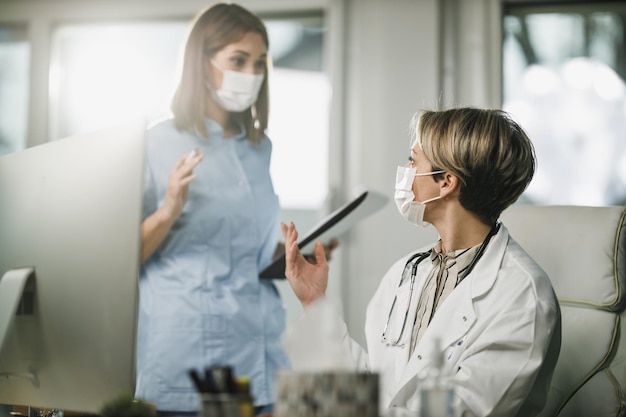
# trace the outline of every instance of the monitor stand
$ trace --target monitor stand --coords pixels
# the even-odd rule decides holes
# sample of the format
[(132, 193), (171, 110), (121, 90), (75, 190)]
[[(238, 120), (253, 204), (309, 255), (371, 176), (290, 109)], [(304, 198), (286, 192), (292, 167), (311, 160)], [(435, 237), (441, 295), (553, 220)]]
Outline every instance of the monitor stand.
[[(35, 278), (35, 272), (34, 268), (17, 268), (7, 271), (0, 279), (0, 355), (13, 320), (18, 311), (18, 307), (26, 310), (19, 313), (33, 314), (33, 297), (23, 297), (27, 294), (33, 296), (33, 292), (28, 290), (34, 288)], [(13, 376), (26, 378), (31, 380), (34, 385), (38, 386), (38, 380), (35, 372), (22, 375), (17, 375), (4, 372), (0, 368), (0, 376), (5, 377)], [(28, 301), (21, 304), (22, 300), (28, 300)]]

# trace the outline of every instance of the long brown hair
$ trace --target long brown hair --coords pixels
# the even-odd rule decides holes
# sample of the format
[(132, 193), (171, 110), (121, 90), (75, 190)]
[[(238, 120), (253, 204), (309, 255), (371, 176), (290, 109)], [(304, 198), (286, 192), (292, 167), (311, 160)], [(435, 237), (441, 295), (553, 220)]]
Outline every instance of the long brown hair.
[[(241, 39), (246, 33), (253, 32), (260, 34), (269, 50), (269, 41), (265, 25), (258, 17), (246, 9), (236, 4), (218, 3), (199, 13), (194, 20), (185, 48), (180, 82), (173, 97), (171, 107), (174, 117), (175, 126), (181, 131), (198, 132), (205, 137), (209, 137), (204, 120), (206, 111), (204, 100), (206, 89), (202, 69), (203, 55), (211, 57), (226, 46)], [(246, 128), (249, 139), (257, 144), (264, 136), (268, 121), (269, 105), (268, 80), (268, 65), (266, 64), (264, 80), (255, 103), (248, 109), (240, 113), (230, 113), (231, 121), (243, 123)]]

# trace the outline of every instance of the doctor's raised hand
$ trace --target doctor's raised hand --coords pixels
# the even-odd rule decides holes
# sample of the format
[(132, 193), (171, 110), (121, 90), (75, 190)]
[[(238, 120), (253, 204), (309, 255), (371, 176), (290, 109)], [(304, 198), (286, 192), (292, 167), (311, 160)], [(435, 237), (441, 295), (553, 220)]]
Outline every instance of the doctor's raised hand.
[(300, 251), (297, 243), (298, 233), (293, 222), (288, 226), (281, 222), (281, 228), (283, 236), (285, 240), (285, 261), (286, 263), (285, 274), (296, 296), (305, 308), (318, 299), (324, 296), (327, 288), (329, 267), (327, 261), (325, 248), (320, 240), (315, 243), (314, 251), (315, 263), (308, 262)]

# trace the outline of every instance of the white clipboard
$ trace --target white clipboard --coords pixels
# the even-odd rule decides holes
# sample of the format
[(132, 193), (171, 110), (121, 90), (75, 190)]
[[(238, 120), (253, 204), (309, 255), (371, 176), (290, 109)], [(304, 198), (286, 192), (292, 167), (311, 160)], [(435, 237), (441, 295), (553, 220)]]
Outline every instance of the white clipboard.
[[(355, 198), (328, 215), (309, 231), (299, 240), (298, 245), (301, 251), (311, 250), (317, 240), (321, 240), (325, 244), (338, 237), (365, 218), (383, 208), (389, 198), (379, 192), (366, 190), (362, 192)], [(285, 279), (285, 259), (284, 255), (277, 259), (260, 273), (258, 277), (266, 279)]]

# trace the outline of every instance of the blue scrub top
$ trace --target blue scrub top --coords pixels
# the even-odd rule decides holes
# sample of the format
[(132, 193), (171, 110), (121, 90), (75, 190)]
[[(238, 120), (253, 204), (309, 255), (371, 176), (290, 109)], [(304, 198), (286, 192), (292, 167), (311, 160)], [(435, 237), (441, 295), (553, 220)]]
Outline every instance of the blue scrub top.
[(270, 404), (274, 398), (274, 378), (277, 370), (288, 367), (288, 361), (279, 342), (285, 327), (285, 310), (275, 286), (270, 280), (258, 280), (259, 271), (270, 264), (278, 241), (280, 214), (278, 198), (274, 192), (269, 170), (272, 147), (270, 140), (266, 138), (256, 145), (247, 140), (245, 133), (226, 139), (221, 125), (206, 119), (209, 139), (176, 130), (172, 120), (163, 121), (148, 129), (146, 168), (144, 188), (144, 219), (162, 204), (170, 173), (179, 157), (197, 147), (206, 155), (194, 171), (196, 178), (190, 185), (189, 198), (181, 215), (160, 247), (141, 268), (139, 322), (137, 353), (137, 397), (155, 403), (158, 410), (193, 411), (199, 409), (199, 398), (187, 371), (191, 369), (201, 370), (212, 365), (231, 365), (236, 376), (249, 376), (255, 405)]

